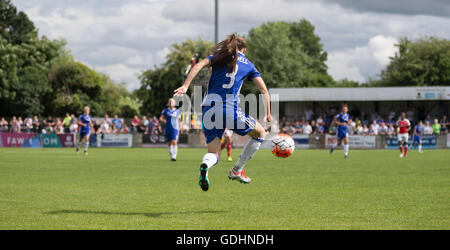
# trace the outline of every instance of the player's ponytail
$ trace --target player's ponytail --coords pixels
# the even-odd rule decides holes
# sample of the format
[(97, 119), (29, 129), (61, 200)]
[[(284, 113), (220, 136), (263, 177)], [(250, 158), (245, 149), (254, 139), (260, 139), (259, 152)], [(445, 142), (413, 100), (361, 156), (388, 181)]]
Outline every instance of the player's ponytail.
[(235, 68), (239, 56), (238, 51), (246, 47), (247, 45), (245, 40), (235, 34), (227, 35), (227, 38), (216, 45), (213, 50), (213, 54), (215, 58), (212, 65), (223, 66), (227, 66), (229, 72), (233, 72)]

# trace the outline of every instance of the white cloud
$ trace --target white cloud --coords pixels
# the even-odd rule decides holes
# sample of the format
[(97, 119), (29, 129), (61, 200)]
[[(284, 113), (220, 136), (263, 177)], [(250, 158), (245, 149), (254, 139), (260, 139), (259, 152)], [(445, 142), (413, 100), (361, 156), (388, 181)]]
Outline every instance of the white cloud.
[(337, 81), (345, 78), (358, 81), (359, 82), (367, 82), (368, 78), (376, 76), (389, 62), (389, 58), (395, 54), (397, 48), (393, 45), (398, 42), (395, 38), (381, 35), (378, 35), (371, 38), (365, 46), (358, 46), (352, 49), (348, 49), (339, 51), (333, 51), (329, 53), (328, 60), (329, 72)]
[[(116, 81), (126, 81), (130, 90), (139, 86), (136, 74), (163, 62), (172, 44), (186, 39), (200, 37), (212, 40), (214, 36), (214, 3), (210, 0), (105, 0), (101, 1), (87, 0), (67, 0), (63, 1), (45, 0), (13, 0), (13, 3), (26, 12), (39, 29), (40, 33), (54, 39), (65, 37), (68, 42), (68, 48), (73, 51), (75, 58), (107, 73)], [(431, 17), (430, 13), (444, 13), (438, 10), (432, 11), (442, 0), (433, 0), (434, 4), (421, 15), (420, 8), (412, 10), (413, 15), (366, 11), (375, 6), (375, 2), (368, 5), (358, 4), (358, 11), (332, 0), (249, 0), (245, 1), (235, 0), (220, 1), (220, 38), (224, 38), (228, 33), (235, 32), (245, 34), (253, 27), (269, 21), (295, 21), (306, 17), (316, 28), (316, 32), (321, 38), (325, 48), (329, 53), (329, 71), (332, 76), (338, 79), (346, 77), (358, 81), (365, 81), (369, 77), (375, 77), (388, 61), (387, 57), (393, 53), (393, 42), (403, 35), (414, 39), (424, 35), (434, 35), (445, 38), (450, 38), (450, 18), (440, 15)], [(383, 6), (387, 6), (387, 0), (381, 0)]]

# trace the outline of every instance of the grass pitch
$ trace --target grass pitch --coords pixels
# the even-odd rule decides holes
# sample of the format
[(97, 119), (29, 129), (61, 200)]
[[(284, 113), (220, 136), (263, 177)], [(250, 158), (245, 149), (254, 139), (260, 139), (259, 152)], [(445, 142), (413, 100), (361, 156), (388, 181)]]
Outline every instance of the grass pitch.
[[(222, 161), (210, 170), (211, 186), (209, 192), (203, 192), (198, 185), (198, 172), (200, 161), (206, 149), (179, 149), (178, 162), (170, 162), (166, 149), (89, 149), (89, 156), (76, 155), (73, 149), (26, 149), (0, 148), (0, 229), (450, 229), (450, 151), (442, 150), (426, 151), (423, 155), (415, 151), (409, 152), (408, 159), (400, 159), (398, 151), (368, 151), (356, 150), (350, 151), (350, 159), (344, 160), (342, 151), (337, 151), (331, 156), (326, 150), (297, 150), (291, 158), (277, 160), (268, 150), (260, 150), (245, 168), (253, 183), (246, 185), (228, 180), (227, 174), (232, 165), (222, 155)], [(233, 149), (233, 158), (238, 159), (240, 150)]]

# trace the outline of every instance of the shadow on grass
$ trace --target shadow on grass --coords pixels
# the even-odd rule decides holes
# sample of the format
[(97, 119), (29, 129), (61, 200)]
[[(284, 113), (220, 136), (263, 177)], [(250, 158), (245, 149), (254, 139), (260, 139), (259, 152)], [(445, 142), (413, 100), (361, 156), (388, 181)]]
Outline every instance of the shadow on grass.
[(153, 218), (158, 217), (160, 217), (164, 215), (180, 215), (187, 214), (185, 215), (194, 214), (209, 214), (226, 213), (226, 211), (215, 210), (207, 211), (182, 212), (164, 212), (156, 213), (134, 212), (120, 212), (100, 211), (78, 210), (57, 210), (55, 211), (51, 211), (43, 213), (46, 214), (56, 215), (65, 214), (89, 214), (110, 215), (119, 215), (140, 216), (145, 216)]

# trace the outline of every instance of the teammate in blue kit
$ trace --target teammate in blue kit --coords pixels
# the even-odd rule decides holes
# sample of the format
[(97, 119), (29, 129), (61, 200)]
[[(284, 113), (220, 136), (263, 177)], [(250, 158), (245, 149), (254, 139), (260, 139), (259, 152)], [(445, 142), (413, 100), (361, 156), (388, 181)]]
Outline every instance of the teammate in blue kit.
[(337, 125), (337, 145), (332, 145), (330, 150), (330, 154), (334, 153), (334, 148), (341, 145), (343, 141), (344, 143), (344, 155), (346, 159), (348, 156), (349, 147), (348, 130), (348, 122), (350, 118), (349, 114), (348, 113), (348, 105), (343, 103), (342, 108), (342, 112), (336, 116), (333, 122), (333, 123)]
[(212, 74), (208, 85), (207, 94), (203, 101), (202, 124), (208, 147), (208, 153), (204, 155), (200, 168), (199, 185), (203, 191), (208, 191), (210, 184), (208, 177), (208, 172), (211, 167), (218, 163), (221, 150), (221, 141), (225, 128), (229, 129), (242, 136), (249, 135), (250, 139), (244, 148), (234, 168), (229, 171), (228, 178), (232, 180), (237, 180), (243, 183), (250, 183), (251, 179), (245, 175), (244, 166), (253, 156), (258, 150), (266, 135), (265, 129), (253, 118), (246, 114), (238, 107), (240, 90), (245, 79), (253, 81), (261, 93), (265, 96), (266, 112), (266, 119), (269, 123), (272, 119), (270, 112), (270, 97), (265, 84), (258, 71), (245, 55), (247, 45), (244, 39), (232, 33), (223, 41), (217, 44), (213, 50), (213, 54), (202, 60), (192, 68), (187, 78), (182, 86), (174, 91), (176, 96), (181, 96), (185, 94), (192, 81), (203, 67), (212, 66)]
[(181, 116), (181, 112), (175, 108), (176, 103), (174, 99), (170, 98), (167, 104), (168, 108), (164, 109), (161, 114), (160, 119), (162, 123), (165, 123), (165, 137), (168, 144), (168, 148), (171, 161), (176, 161), (177, 154), (178, 148), (177, 144), (179, 135), (180, 125), (179, 121)]
[(76, 146), (76, 151), (78, 154), (81, 143), (84, 143), (84, 155), (88, 155), (89, 140), (91, 123), (92, 118), (90, 114), (90, 108), (86, 106), (84, 109), (84, 113), (80, 116), (78, 120), (79, 130), (79, 141)]
[(421, 137), (422, 139), (424, 129), (423, 122), (421, 121), (414, 127), (413, 134), (413, 142), (411, 146), (414, 146), (417, 142), (418, 148), (418, 152), (421, 153), (422, 153), (422, 142)]

